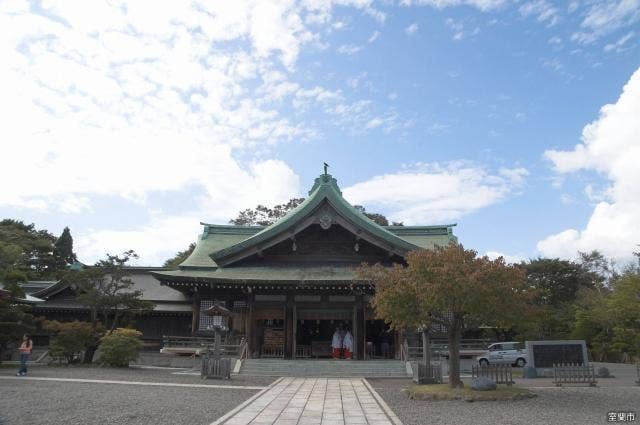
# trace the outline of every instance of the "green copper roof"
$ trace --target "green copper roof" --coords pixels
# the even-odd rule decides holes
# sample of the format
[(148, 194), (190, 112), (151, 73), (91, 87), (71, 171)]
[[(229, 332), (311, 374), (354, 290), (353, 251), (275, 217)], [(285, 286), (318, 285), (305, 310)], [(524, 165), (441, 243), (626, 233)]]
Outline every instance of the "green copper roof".
[(238, 253), (250, 247), (256, 246), (288, 230), (303, 219), (311, 214), (325, 201), (341, 216), (372, 236), (389, 244), (401, 252), (407, 252), (421, 247), (397, 236), (388, 230), (372, 221), (352, 206), (343, 198), (336, 181), (331, 175), (325, 174), (316, 179), (307, 199), (281, 219), (250, 237), (236, 244), (211, 253), (211, 258), (216, 261)]
[(162, 280), (174, 280), (179, 281), (184, 280), (210, 282), (235, 283), (275, 282), (282, 283), (289, 283), (348, 282), (358, 280), (356, 272), (357, 266), (341, 265), (303, 265), (299, 264), (293, 265), (271, 265), (231, 267), (221, 268), (213, 270), (179, 270), (155, 272), (151, 273)]
[[(281, 219), (268, 227), (260, 226), (220, 225), (201, 223), (205, 229), (198, 239), (194, 252), (179, 266), (180, 270), (189, 271), (216, 271), (219, 266), (216, 261), (232, 256), (252, 247), (258, 247), (275, 237), (291, 230), (298, 223), (315, 212), (323, 203), (327, 203), (342, 217), (373, 237), (402, 253), (419, 248), (430, 249), (438, 245), (445, 245), (458, 239), (451, 233), (455, 223), (437, 226), (380, 226), (354, 208), (344, 199), (335, 179), (331, 175), (325, 174), (316, 179), (307, 199)], [(166, 272), (165, 275), (175, 275), (175, 272)], [(218, 271), (214, 276), (223, 276)]]
[(255, 234), (264, 228), (263, 226), (246, 226), (224, 225), (217, 225), (202, 223), (205, 229), (198, 239), (196, 247), (192, 253), (184, 262), (179, 265), (180, 269), (193, 268), (201, 268), (208, 269), (217, 267), (216, 263), (210, 256), (211, 253), (236, 244)]

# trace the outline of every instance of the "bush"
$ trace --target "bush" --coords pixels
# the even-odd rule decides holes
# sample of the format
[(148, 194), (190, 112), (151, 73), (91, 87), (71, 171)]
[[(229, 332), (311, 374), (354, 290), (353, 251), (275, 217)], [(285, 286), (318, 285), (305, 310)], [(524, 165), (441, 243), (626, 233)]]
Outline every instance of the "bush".
[(43, 324), (43, 329), (53, 334), (53, 337), (49, 347), (49, 355), (54, 358), (63, 359), (69, 364), (80, 360), (80, 356), (92, 342), (103, 334), (104, 330), (100, 327), (94, 327), (91, 323), (78, 321), (68, 322), (61, 322), (55, 321), (45, 321)]
[(134, 360), (138, 357), (138, 350), (142, 347), (142, 343), (141, 339), (142, 333), (134, 329), (126, 328), (119, 328), (109, 333), (102, 338), (99, 349), (102, 353), (100, 360), (107, 365), (118, 367), (128, 367), (130, 362)]

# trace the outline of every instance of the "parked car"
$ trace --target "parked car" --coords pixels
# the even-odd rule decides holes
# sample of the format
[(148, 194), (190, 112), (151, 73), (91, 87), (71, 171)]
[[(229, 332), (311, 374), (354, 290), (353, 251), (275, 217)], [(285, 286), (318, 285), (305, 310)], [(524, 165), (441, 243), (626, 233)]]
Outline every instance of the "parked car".
[(498, 343), (494, 343), (488, 346), (487, 352), (481, 355), (476, 358), (480, 365), (499, 364), (510, 364), (514, 366), (521, 367), (525, 366), (527, 362), (527, 353), (525, 349), (522, 349), (521, 344), (517, 342), (502, 342)]

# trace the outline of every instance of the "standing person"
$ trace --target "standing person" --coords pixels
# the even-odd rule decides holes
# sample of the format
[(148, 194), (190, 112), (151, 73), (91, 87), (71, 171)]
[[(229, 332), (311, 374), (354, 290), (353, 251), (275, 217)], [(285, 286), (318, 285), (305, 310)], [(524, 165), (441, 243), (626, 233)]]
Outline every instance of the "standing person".
[(345, 334), (344, 337), (343, 343), (344, 349), (344, 358), (347, 359), (352, 359), (353, 351), (353, 337), (350, 331), (347, 329)]
[(336, 328), (332, 338), (332, 357), (335, 359), (340, 359), (341, 355), (342, 347), (343, 343), (343, 339), (341, 331), (339, 328)]
[(19, 346), (20, 356), (20, 360), (21, 364), (19, 372), (15, 375), (19, 376), (23, 376), (27, 375), (27, 362), (31, 354), (33, 346), (33, 343), (29, 335), (25, 334), (22, 341), (20, 348)]

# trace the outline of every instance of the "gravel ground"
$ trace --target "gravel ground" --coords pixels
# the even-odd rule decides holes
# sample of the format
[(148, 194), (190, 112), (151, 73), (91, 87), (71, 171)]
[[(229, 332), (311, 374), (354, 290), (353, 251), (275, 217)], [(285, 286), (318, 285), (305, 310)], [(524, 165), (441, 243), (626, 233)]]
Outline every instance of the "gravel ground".
[[(92, 383), (60, 382), (11, 379), (0, 379), (0, 425), (47, 424), (81, 425), (90, 424), (183, 424), (187, 425), (209, 424), (259, 391), (242, 389), (172, 387)], [(173, 374), (178, 370), (148, 369), (121, 369), (90, 367), (31, 367), (28, 376), (39, 377), (116, 380), (196, 384), (268, 386), (275, 378), (263, 377), (234, 377), (231, 381), (217, 380), (201, 380), (199, 376)], [(0, 375), (14, 375), (16, 370), (0, 368)]]
[[(91, 379), (155, 382), (164, 382), (194, 384), (267, 386), (277, 378), (271, 377), (260, 377), (232, 376), (232, 380), (225, 380), (201, 379), (199, 375), (185, 374), (180, 372), (199, 373), (198, 371), (184, 369), (144, 368), (130, 368), (126, 369), (120, 368), (73, 366), (34, 366), (29, 368), (29, 376), (36, 377)], [(18, 369), (1, 368), (0, 375), (15, 375)], [(5, 384), (0, 380), (0, 388)]]
[(607, 424), (607, 413), (612, 411), (635, 412), (636, 421), (640, 421), (640, 386), (599, 387), (595, 388), (583, 387), (536, 387), (532, 389), (539, 397), (532, 399), (504, 402), (424, 401), (410, 400), (401, 390), (411, 383), (407, 380), (381, 380), (369, 380), (373, 386), (405, 425), (450, 424), (462, 425), (505, 424), (539, 425), (556, 424)]
[(0, 381), (0, 424), (7, 425), (92, 424), (183, 424), (187, 425), (209, 424), (258, 391), (240, 390), (193, 388), (150, 387), (106, 384), (94, 384), (30, 381)]

